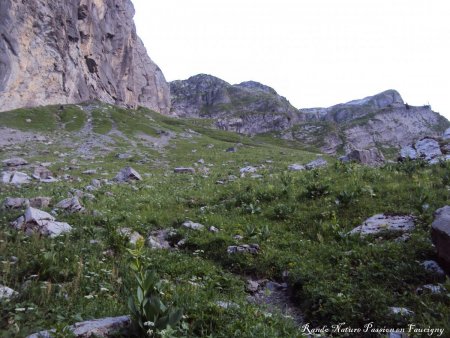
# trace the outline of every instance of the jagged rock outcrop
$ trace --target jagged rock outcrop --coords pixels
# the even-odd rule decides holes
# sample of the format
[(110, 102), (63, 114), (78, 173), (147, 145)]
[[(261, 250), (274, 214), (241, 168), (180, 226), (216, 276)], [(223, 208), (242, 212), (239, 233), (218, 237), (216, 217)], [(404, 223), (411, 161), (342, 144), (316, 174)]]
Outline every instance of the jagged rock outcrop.
[(343, 156), (339, 158), (342, 162), (349, 162), (354, 161), (363, 164), (371, 166), (375, 166), (383, 164), (385, 161), (383, 154), (376, 148), (367, 149), (363, 150), (356, 149)]
[(431, 110), (430, 106), (415, 107), (405, 103), (398, 92), (394, 90), (389, 90), (360, 100), (356, 100), (326, 108), (320, 108), (300, 109), (302, 119), (306, 121), (283, 133), (282, 138), (293, 139), (319, 147), (322, 151), (332, 154), (343, 150), (347, 153), (355, 149), (386, 148), (397, 148), (414, 142), (426, 136), (438, 137), (450, 124), (444, 117)]
[(445, 139), (445, 132), (442, 137), (438, 137), (434, 138), (430, 137), (425, 137), (419, 140), (413, 144), (406, 145), (401, 148), (398, 160), (400, 161), (409, 160), (414, 160), (421, 159), (426, 161), (430, 164), (435, 164), (441, 161), (446, 161), (450, 160), (450, 145), (449, 141)]
[(137, 35), (133, 20), (134, 8), (130, 0), (57, 0), (41, 1), (35, 0), (23, 1), (1, 0), (0, 8), (0, 112), (21, 107), (30, 107), (42, 105), (76, 103), (94, 99), (122, 106), (130, 107), (143, 106), (164, 113), (169, 113), (170, 101), (169, 87), (159, 67), (148, 57), (145, 47)]
[(299, 112), (291, 105), (287, 99), (277, 94), (275, 90), (258, 82), (250, 81), (232, 85), (214, 76), (199, 74), (186, 80), (172, 81), (170, 85), (172, 104), (171, 113), (176, 116), (189, 117), (215, 118), (217, 128), (248, 134), (256, 134), (275, 130), (280, 131), (291, 127), (298, 120)]

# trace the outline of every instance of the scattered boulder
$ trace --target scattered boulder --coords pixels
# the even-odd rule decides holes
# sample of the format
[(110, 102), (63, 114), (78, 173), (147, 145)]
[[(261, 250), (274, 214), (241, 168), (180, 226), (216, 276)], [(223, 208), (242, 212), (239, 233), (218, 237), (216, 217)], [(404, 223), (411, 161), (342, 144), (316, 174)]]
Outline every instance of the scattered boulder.
[(120, 159), (129, 159), (133, 157), (133, 155), (128, 153), (120, 153), (122, 154), (117, 154), (116, 157)]
[(101, 182), (100, 180), (96, 179), (92, 179), (91, 182), (91, 186), (95, 187), (96, 188), (100, 188), (102, 183)]
[(306, 169), (305, 166), (304, 166), (300, 164), (292, 164), (288, 166), (288, 170), (293, 171), (301, 171)]
[(421, 294), (425, 292), (427, 292), (433, 294), (441, 294), (446, 292), (447, 291), (445, 287), (441, 284), (427, 284), (416, 289), (416, 293)]
[(416, 160), (418, 156), (417, 151), (411, 145), (407, 145), (402, 147), (400, 153), (400, 159), (403, 160), (408, 159), (412, 160)]
[(55, 208), (65, 210), (66, 212), (73, 213), (83, 212), (85, 209), (81, 204), (77, 196), (69, 198), (68, 198), (61, 201), (57, 204), (56, 204)]
[(0, 286), (0, 300), (5, 299), (10, 299), (17, 295), (18, 293), (12, 289), (8, 287), (1, 285)]
[(434, 220), (431, 227), (431, 234), (432, 240), (436, 247), (438, 258), (444, 268), (450, 271), (450, 206), (446, 206), (435, 211)]
[(217, 301), (216, 300), (216, 305), (224, 309), (238, 309), (239, 307), (239, 305), (233, 302)]
[(14, 157), (16, 158), (12, 158), (4, 160), (2, 162), (4, 166), (13, 167), (21, 166), (23, 165), (27, 165), (28, 163), (25, 159), (18, 157)]
[(204, 225), (190, 221), (185, 221), (182, 225), (183, 227), (194, 230), (202, 230), (204, 227)]
[(377, 214), (365, 220), (363, 224), (353, 229), (349, 234), (359, 234), (362, 236), (377, 234), (384, 231), (398, 231), (405, 232), (413, 230), (415, 226), (415, 220), (413, 216), (407, 215), (399, 216), (401, 215), (393, 215)]
[(178, 167), (174, 168), (174, 173), (189, 174), (193, 174), (195, 173), (195, 169), (191, 167)]
[(39, 166), (35, 168), (32, 177), (38, 180), (46, 180), (54, 178), (52, 173), (47, 167), (41, 166)]
[(16, 209), (30, 206), (34, 208), (46, 208), (50, 205), (51, 199), (50, 197), (37, 197), (29, 199), (25, 198), (17, 198), (7, 197), (3, 203), (3, 207), (9, 209)]
[(258, 253), (260, 248), (258, 244), (241, 244), (243, 245), (234, 246), (230, 246), (227, 248), (227, 252), (228, 254), (243, 253), (247, 253), (256, 254)]
[(29, 200), (25, 198), (17, 198), (7, 197), (3, 203), (2, 206), (7, 209), (18, 209), (28, 205), (29, 204)]
[(212, 225), (209, 229), (210, 232), (217, 233), (219, 232), (219, 229), (213, 226)]
[(96, 169), (89, 169), (82, 172), (82, 173), (86, 175), (94, 175), (98, 172), (97, 171)]
[(389, 307), (389, 310), (391, 314), (396, 315), (401, 315), (407, 317), (413, 316), (414, 314), (414, 312), (406, 308), (398, 307)]
[(440, 277), (444, 277), (445, 276), (445, 272), (444, 271), (439, 265), (436, 261), (430, 260), (428, 260), (421, 263), (424, 269)]
[(259, 285), (258, 281), (251, 280), (247, 280), (247, 282), (246, 287), (245, 287), (248, 292), (253, 293), (257, 292), (260, 286), (260, 283)]
[(432, 160), (433, 159), (442, 155), (442, 154), (439, 143), (434, 139), (430, 138), (425, 138), (421, 140), (420, 140), (415, 143), (415, 148), (418, 154), (418, 156), (423, 158), (428, 161)]
[(144, 240), (143, 236), (138, 233), (130, 228), (120, 228), (119, 230), (118, 228), (118, 233), (125, 237), (129, 239), (130, 244), (135, 245), (140, 240)]
[(153, 231), (147, 239), (147, 244), (150, 248), (155, 249), (169, 249), (172, 247), (171, 246), (168, 240), (170, 236), (170, 231), (168, 230), (156, 230), (158, 231)]
[(373, 166), (381, 165), (386, 161), (382, 153), (376, 148), (372, 148), (370, 149), (362, 149), (364, 150), (355, 149), (350, 152), (344, 156), (339, 159), (343, 162), (349, 162), (354, 161), (363, 164)]
[(131, 167), (128, 166), (120, 170), (119, 172), (114, 179), (115, 181), (120, 182), (126, 182), (134, 180), (142, 180), (142, 178), (140, 174), (135, 170)]
[(319, 158), (315, 160), (310, 162), (307, 164), (305, 166), (307, 170), (310, 170), (327, 166), (328, 164), (328, 163), (325, 159), (321, 158)]
[(27, 174), (21, 172), (13, 171), (9, 171), (7, 172), (3, 172), (2, 175), (2, 182), (6, 184), (25, 184), (30, 183), (31, 179)]
[(72, 228), (69, 224), (62, 222), (57, 222), (54, 217), (47, 213), (38, 209), (28, 207), (26, 210), (24, 215), (19, 217), (16, 221), (12, 222), (11, 224), (15, 229), (24, 231), (28, 235), (36, 232), (44, 236), (56, 237), (64, 233), (70, 232)]
[(248, 173), (255, 173), (257, 172), (257, 168), (252, 166), (247, 166), (240, 169), (241, 176), (242, 175), (244, 175)]
[[(119, 331), (126, 331), (130, 329), (131, 325), (131, 321), (130, 317), (126, 316), (122, 316), (118, 317), (111, 317), (77, 323), (73, 325), (68, 327), (68, 328), (76, 338), (99, 337), (106, 338)], [(54, 330), (49, 330), (47, 331), (42, 331), (28, 336), (27, 338), (49, 338), (53, 337)]]

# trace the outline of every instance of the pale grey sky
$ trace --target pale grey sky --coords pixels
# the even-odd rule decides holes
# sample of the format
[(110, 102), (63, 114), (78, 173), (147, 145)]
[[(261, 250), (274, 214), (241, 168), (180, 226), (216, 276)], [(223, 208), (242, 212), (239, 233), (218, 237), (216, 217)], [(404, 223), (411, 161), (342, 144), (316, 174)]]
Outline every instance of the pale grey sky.
[(274, 88), (280, 94), (287, 97), (297, 108), (327, 106), (375, 94), (387, 89), (397, 89), (406, 102), (415, 105), (431, 104), (433, 109), (450, 119), (450, 3), (446, 0), (225, 0), (132, 0), (136, 10), (135, 18), (138, 34), (142, 38), (150, 56), (160, 67), (168, 80), (184, 79), (199, 73), (211, 74), (233, 84), (249, 80), (259, 81)]

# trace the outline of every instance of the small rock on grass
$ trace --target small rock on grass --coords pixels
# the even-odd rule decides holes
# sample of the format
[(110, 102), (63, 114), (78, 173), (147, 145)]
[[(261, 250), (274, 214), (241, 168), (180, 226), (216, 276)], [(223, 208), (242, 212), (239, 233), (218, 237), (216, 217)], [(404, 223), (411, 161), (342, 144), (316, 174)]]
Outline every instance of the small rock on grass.
[(18, 293), (12, 289), (6, 286), (0, 285), (0, 300), (5, 299), (10, 299), (17, 295)]
[(137, 232), (129, 228), (120, 228), (118, 231), (120, 234), (128, 238), (130, 244), (135, 245), (140, 240), (144, 240), (143, 236), (141, 235)]
[(142, 180), (142, 178), (140, 174), (135, 170), (131, 167), (128, 166), (120, 170), (119, 172), (114, 179), (115, 181), (120, 182), (127, 182), (135, 180)]
[(202, 230), (204, 227), (204, 225), (190, 221), (185, 221), (182, 225), (183, 227), (194, 230)]

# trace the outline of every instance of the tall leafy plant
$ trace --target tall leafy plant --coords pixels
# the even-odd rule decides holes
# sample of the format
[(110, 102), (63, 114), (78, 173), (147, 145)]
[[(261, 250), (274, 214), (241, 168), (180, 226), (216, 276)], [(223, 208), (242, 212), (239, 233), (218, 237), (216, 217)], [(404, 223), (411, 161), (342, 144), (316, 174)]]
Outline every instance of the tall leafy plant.
[(133, 271), (136, 281), (136, 294), (129, 297), (128, 306), (131, 313), (132, 320), (141, 336), (148, 337), (172, 337), (183, 315), (182, 310), (163, 300), (163, 286), (161, 281), (155, 272), (146, 268), (144, 260), (144, 241), (142, 240), (137, 242), (136, 247), (128, 250), (132, 257), (132, 261), (129, 265)]

